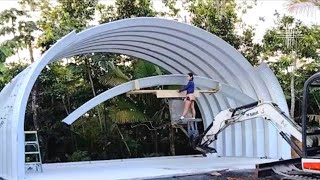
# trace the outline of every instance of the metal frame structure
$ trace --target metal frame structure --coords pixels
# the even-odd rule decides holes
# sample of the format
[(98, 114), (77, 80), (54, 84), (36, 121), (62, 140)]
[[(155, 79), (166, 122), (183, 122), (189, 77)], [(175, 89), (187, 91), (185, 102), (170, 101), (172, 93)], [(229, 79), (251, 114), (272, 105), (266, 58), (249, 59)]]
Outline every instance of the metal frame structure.
[[(249, 97), (256, 100), (260, 99), (274, 101), (288, 114), (288, 109), (283, 92), (276, 78), (270, 69), (263, 64), (255, 68), (234, 48), (218, 37), (197, 27), (175, 21), (158, 18), (147, 18), (143, 17), (121, 20), (93, 27), (78, 33), (72, 32), (61, 39), (54, 45), (37, 61), (32, 64), (14, 78), (0, 93), (0, 144), (0, 177), (16, 180), (24, 178), (24, 128), (25, 112), (29, 96), (33, 86), (40, 73), (46, 65), (57, 60), (85, 53), (106, 52), (123, 54), (143, 59), (159, 66), (174, 74), (185, 74), (192, 71), (195, 75), (209, 78), (225, 84), (243, 93)], [(216, 146), (223, 156), (259, 157), (264, 156), (275, 158), (290, 158), (290, 146), (278, 136), (276, 130), (269, 124), (265, 124), (263, 120), (249, 121), (229, 127), (221, 134), (222, 140)], [(225, 96), (220, 93), (212, 95), (205, 95), (198, 98), (198, 104), (203, 117), (208, 121), (213, 119), (216, 114), (224, 109), (241, 105), (242, 103)]]
[(302, 157), (304, 158), (308, 157), (313, 156), (316, 154), (319, 154), (320, 148), (319, 146), (315, 147), (308, 147), (307, 144), (307, 140), (308, 136), (312, 136), (313, 134), (307, 132), (308, 128), (308, 123), (309, 121), (307, 115), (308, 115), (308, 111), (309, 103), (308, 104), (309, 98), (309, 93), (310, 89), (308, 89), (314, 87), (319, 88), (320, 86), (320, 73), (317, 73), (308, 78), (304, 84), (303, 92), (302, 111)]
[[(186, 84), (186, 76), (182, 75), (164, 75), (160, 76), (157, 76), (144, 78), (132, 81), (119, 85), (104, 92), (98, 95), (87, 102), (68, 115), (63, 121), (65, 123), (69, 125), (73, 123), (77, 120), (88, 111), (93, 108), (102, 103), (110, 99), (119, 95), (124, 94), (131, 91), (135, 89), (136, 81), (138, 81), (140, 88), (147, 88), (156, 86), (171, 85), (182, 85)], [(225, 84), (220, 84), (220, 92), (224, 96), (244, 104), (248, 103), (256, 101), (245, 94)], [(197, 82), (196, 87), (199, 88), (209, 88), (216, 87), (219, 83), (219, 82), (203, 77), (195, 76), (193, 81)], [(205, 126), (206, 126), (212, 122), (212, 119), (208, 119), (204, 118), (204, 122)]]

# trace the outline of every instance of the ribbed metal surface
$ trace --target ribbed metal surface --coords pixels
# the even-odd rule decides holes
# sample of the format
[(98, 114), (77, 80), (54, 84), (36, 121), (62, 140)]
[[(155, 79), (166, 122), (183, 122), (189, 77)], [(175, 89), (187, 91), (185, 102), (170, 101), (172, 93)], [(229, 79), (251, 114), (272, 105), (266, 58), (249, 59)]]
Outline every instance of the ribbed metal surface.
[[(110, 89), (98, 95), (90, 100), (68, 115), (62, 122), (69, 124), (75, 123), (74, 122), (88, 111), (101, 103), (119, 95), (126, 93), (135, 89), (135, 82), (133, 81), (128, 82)], [(217, 87), (220, 83), (220, 89), (219, 93), (224, 96), (231, 98), (239, 102), (244, 103), (243, 104), (256, 101), (243, 93), (229, 86), (207, 78), (195, 76), (195, 82), (197, 82), (197, 87), (204, 89), (212, 88)], [(182, 75), (163, 75), (161, 76), (149, 77), (136, 80), (139, 84), (139, 88), (144, 88), (163, 85), (186, 85), (186, 76)]]
[[(91, 28), (77, 34), (74, 31), (59, 41), (42, 56), (40, 60), (31, 65), (10, 83), (5, 88), (0, 95), (1, 118), (5, 118), (4, 123), (0, 128), (1, 143), (6, 145), (0, 147), (0, 160), (1, 164), (0, 175), (12, 179), (22, 179), (24, 175), (24, 141), (23, 132), (26, 104), (33, 85), (41, 71), (47, 64), (62, 58), (85, 53), (100, 52), (108, 52), (124, 54), (144, 59), (160, 66), (175, 74), (185, 74), (190, 71), (199, 76), (206, 77), (225, 84), (253, 99), (260, 99), (277, 101), (277, 99), (284, 99), (284, 95), (275, 97), (271, 94), (283, 94), (281, 88), (270, 88), (270, 86), (279, 86), (277, 81), (270, 83), (264, 80), (240, 53), (221, 39), (201, 29), (185, 24), (174, 21), (156, 18), (133, 18), (114, 22)], [(280, 148), (282, 153), (278, 153), (278, 149), (283, 146), (283, 142), (269, 137), (271, 135), (277, 137), (276, 132), (270, 131), (273, 127), (269, 127), (269, 131), (265, 131), (265, 124), (262, 120), (250, 121), (230, 127), (220, 135), (216, 145), (219, 152), (224, 156), (233, 156), (256, 157), (265, 156), (276, 158), (290, 154), (289, 150)], [(229, 107), (241, 105), (243, 103), (225, 96), (222, 92), (212, 96), (206, 95), (197, 100), (206, 125), (210, 123), (218, 112)], [(266, 139), (276, 145), (271, 148), (261, 147), (261, 143)], [(288, 107), (280, 104), (281, 108), (286, 111)], [(275, 78), (272, 73), (267, 75)], [(233, 92), (230, 88), (228, 91)]]

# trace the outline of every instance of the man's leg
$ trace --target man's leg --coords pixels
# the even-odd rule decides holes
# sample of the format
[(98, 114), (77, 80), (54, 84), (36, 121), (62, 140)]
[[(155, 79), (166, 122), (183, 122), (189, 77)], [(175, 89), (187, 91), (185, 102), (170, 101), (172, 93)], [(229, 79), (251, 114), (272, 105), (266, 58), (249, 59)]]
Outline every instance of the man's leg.
[(187, 97), (184, 103), (184, 110), (182, 115), (180, 119), (184, 119), (184, 117), (187, 113), (190, 107), (191, 103), (190, 99), (191, 98)]
[(192, 117), (193, 118), (195, 119), (196, 117), (195, 102), (194, 99), (193, 101), (192, 99), (191, 103)]

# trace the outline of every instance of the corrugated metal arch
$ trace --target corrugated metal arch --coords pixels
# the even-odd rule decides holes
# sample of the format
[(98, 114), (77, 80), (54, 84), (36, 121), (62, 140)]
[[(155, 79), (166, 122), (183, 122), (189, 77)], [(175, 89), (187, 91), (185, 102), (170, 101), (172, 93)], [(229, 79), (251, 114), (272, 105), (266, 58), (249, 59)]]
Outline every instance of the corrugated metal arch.
[[(5, 87), (0, 94), (0, 120), (5, 123), (0, 127), (1, 143), (6, 145), (0, 147), (0, 176), (10, 179), (24, 179), (24, 120), (27, 101), (33, 86), (42, 69), (49, 63), (59, 59), (85, 53), (102, 52), (122, 53), (144, 59), (160, 66), (175, 74), (191, 72), (197, 75), (217, 80), (238, 90), (253, 99), (273, 100), (284, 99), (282, 90), (269, 88), (270, 84), (261, 77), (243, 56), (227, 43), (221, 39), (201, 29), (179, 22), (157, 18), (135, 18), (112, 22), (91, 28), (77, 34), (73, 32), (63, 38), (53, 46), (37, 61), (22, 72)], [(252, 121), (230, 127), (223, 132), (221, 142), (217, 145), (219, 151), (228, 156), (234, 155), (252, 157), (266, 156), (276, 158), (287, 156), (291, 152), (286, 148), (282, 148), (282, 142), (277, 142), (276, 147), (270, 148), (268, 144), (260, 144), (266, 139), (273, 142), (275, 134), (266, 132), (262, 121)], [(222, 95), (218, 94), (213, 96), (204, 96), (198, 99), (201, 110), (206, 120), (212, 119), (216, 113), (233, 105), (242, 104)], [(266, 151), (266, 149), (272, 150), (279, 149), (284, 151), (276, 153)], [(271, 96), (277, 90), (280, 97)], [(235, 143), (228, 145), (230, 141)], [(272, 73), (267, 76), (274, 76)], [(287, 110), (283, 105), (282, 109)]]
[[(87, 102), (75, 110), (66, 117), (63, 121), (69, 125), (73, 123), (88, 111), (98, 105), (112, 98), (122, 94), (126, 93), (135, 89), (136, 80), (140, 88), (147, 88), (156, 86), (171, 85), (185, 85), (187, 76), (181, 75), (162, 75), (160, 76), (156, 76), (144, 78), (139, 79), (122, 84), (112, 88), (98, 95)], [(256, 101), (245, 94), (241, 92), (236, 89), (208, 78), (196, 76), (195, 75), (194, 80), (196, 83), (196, 87), (203, 89), (213, 88), (219, 86), (219, 91), (217, 92), (226, 97), (233, 99), (238, 102), (245, 104), (250, 103)], [(203, 121), (206, 127), (213, 121), (211, 120), (209, 121)]]

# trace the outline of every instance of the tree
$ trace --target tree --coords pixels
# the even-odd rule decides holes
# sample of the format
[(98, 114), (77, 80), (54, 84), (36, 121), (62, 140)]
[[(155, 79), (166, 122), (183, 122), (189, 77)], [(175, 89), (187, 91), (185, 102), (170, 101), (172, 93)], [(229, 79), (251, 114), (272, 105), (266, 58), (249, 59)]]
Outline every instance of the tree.
[(44, 51), (45, 51), (59, 39), (74, 30), (79, 31), (83, 30), (84, 28), (88, 27), (90, 21), (94, 20), (95, 10), (97, 3), (98, 5), (98, 0), (79, 0), (75, 1), (63, 0), (57, 0), (58, 5), (54, 7), (45, 1), (40, 4), (41, 12), (41, 17), (38, 22), (39, 28), (43, 33), (39, 38), (38, 42), (38, 46)]
[(28, 66), (26, 64), (18, 63), (13, 63), (7, 64), (5, 65), (4, 63), (0, 62), (0, 68), (1, 66), (0, 74), (1, 72), (0, 81), (0, 89), (4, 88), (4, 86), (8, 83), (17, 75)]
[[(314, 68), (306, 68), (308, 67), (312, 67), (319, 62), (319, 57), (317, 51), (320, 47), (318, 42), (320, 38), (320, 31), (316, 26), (308, 27), (304, 25), (299, 21), (297, 21), (292, 17), (284, 16), (278, 20), (277, 26), (267, 31), (264, 37), (263, 42), (263, 57), (267, 60), (271, 58), (275, 58), (279, 60), (275, 62), (269, 62), (276, 75), (277, 75), (283, 88), (285, 92), (286, 96), (291, 98), (290, 114), (294, 118), (295, 105), (296, 105), (295, 101), (297, 96), (299, 99), (299, 93), (301, 93), (301, 89), (306, 78), (307, 78), (306, 73), (302, 73), (301, 69), (304, 68), (312, 70), (314, 73)], [(294, 46), (288, 46), (284, 38), (280, 37), (285, 31), (286, 33), (286, 28), (291, 25), (294, 28), (296, 32), (300, 34), (299, 37), (292, 41), (295, 41)]]
[(255, 32), (254, 34), (254, 30), (252, 27), (248, 27), (250, 28), (245, 29), (242, 36), (240, 38), (241, 45), (239, 47), (240, 52), (241, 52), (246, 59), (253, 65), (256, 65), (260, 63), (260, 55), (262, 51), (262, 47), (260, 44), (252, 42), (254, 41)]
[(288, 8), (289, 12), (294, 13), (305, 13), (309, 15), (315, 12), (320, 10), (320, 1), (318, 0), (290, 0), (289, 5), (288, 3)]
[[(121, 56), (117, 55), (99, 62), (100, 65), (104, 65), (104, 69), (108, 72), (104, 75), (99, 78), (108, 86), (118, 85), (122, 83), (126, 82), (132, 78), (140, 78), (153, 75), (157, 73), (161, 73), (159, 68), (149, 63), (130, 57), (126, 56)], [(148, 100), (155, 99), (148, 96), (137, 96), (139, 97), (121, 98), (116, 98), (117, 102), (115, 102), (113, 108), (110, 108), (110, 115), (116, 124), (136, 123), (137, 122), (142, 123), (146, 121), (152, 119), (147, 111), (155, 106), (151, 103), (147, 105)], [(124, 0), (118, 0), (115, 2), (115, 6), (108, 6), (108, 7), (101, 5), (98, 6), (98, 10), (100, 14), (100, 22), (103, 23), (126, 18), (137, 17), (154, 16), (158, 13), (152, 9), (151, 0), (136, 0), (132, 1)], [(118, 129), (120, 134), (124, 141), (123, 135), (119, 128)], [(130, 153), (129, 147), (124, 140), (125, 145)], [(109, 59), (109, 62), (105, 61)], [(132, 64), (127, 66), (126, 64)], [(130, 74), (128, 76), (124, 74)], [(149, 105), (150, 108), (146, 108)], [(139, 102), (143, 101), (143, 103)], [(145, 110), (143, 108), (147, 109)]]
[(151, 0), (130, 0), (132, 1), (126, 0), (116, 0), (115, 5), (106, 6), (100, 4), (97, 8), (100, 14), (100, 18), (99, 22), (102, 23), (110, 22), (116, 20), (135, 17), (153, 17), (157, 15), (157, 12), (153, 9), (152, 5)]
[(200, 0), (196, 1), (192, 1), (189, 7), (189, 11), (191, 14), (191, 23), (194, 25), (214, 34), (223, 39), (227, 42), (233, 46), (238, 49), (240, 45), (240, 39), (235, 32), (236, 24), (239, 20), (238, 21), (237, 15), (235, 11), (236, 3), (234, 0), (227, 0), (223, 3), (219, 1), (213, 0)]
[(177, 3), (177, 1), (175, 0), (162, 0), (163, 4), (169, 9), (169, 12), (160, 12), (159, 14), (162, 16), (168, 16), (177, 20), (178, 18), (182, 18), (179, 14), (179, 12), (182, 10), (176, 7)]
[[(19, 38), (21, 39), (20, 41), (23, 46), (28, 49), (29, 55), (29, 59), (32, 64), (35, 61), (34, 58), (34, 47), (35, 37), (31, 34), (33, 33), (37, 30), (37, 26), (35, 22), (31, 21), (20, 21), (19, 24), (19, 28), (18, 28), (20, 33)], [(37, 98), (38, 92), (37, 88), (38, 84), (36, 82), (31, 93), (33, 118), (33, 121), (35, 130), (39, 130), (38, 119), (38, 110), (37, 112), (38, 107)]]
[[(250, 62), (252, 65), (256, 65), (259, 61), (258, 57), (261, 51), (261, 46), (258, 44), (253, 42), (254, 34), (254, 27), (248, 27), (237, 15), (236, 11), (240, 9), (243, 14), (245, 14), (247, 9), (252, 8), (253, 4), (244, 3), (238, 7), (234, 0), (226, 0), (222, 1), (214, 0), (200, 0), (198, 1), (191, 1), (188, 9), (191, 14), (191, 22), (192, 24), (216, 35), (224, 40), (240, 51)], [(242, 31), (240, 36), (236, 31), (236, 27), (239, 25)]]
[(4, 77), (4, 74), (6, 70), (5, 63), (6, 58), (10, 56), (15, 53), (12, 51), (13, 50), (9, 48), (4, 45), (0, 45), (0, 89), (2, 89), (3, 83), (6, 81)]
[[(2, 43), (2, 54), (7, 56), (17, 54), (20, 62), (19, 49), (27, 48), (29, 52), (29, 59), (33, 64), (34, 60), (33, 49), (34, 49), (33, 45), (35, 40), (34, 36), (32, 35), (37, 29), (36, 23), (32, 21), (18, 20), (20, 18), (29, 18), (28, 12), (19, 10), (15, 8), (10, 8), (12, 9), (2, 11), (0, 14), (1, 24), (0, 35), (5, 36), (12, 35), (12, 38)], [(32, 103), (33, 119), (34, 127), (37, 131), (39, 129), (37, 121), (37, 100), (36, 102), (37, 91), (36, 84), (32, 91)]]
[[(45, 67), (37, 81), (37, 111), (40, 139), (44, 162), (55, 162), (62, 161), (107, 159), (152, 156), (175, 154), (186, 154), (194, 152), (189, 148), (185, 148), (188, 139), (180, 132), (175, 132), (171, 126), (169, 110), (166, 100), (157, 98), (153, 95), (119, 96), (101, 104), (88, 112), (70, 127), (60, 122), (63, 118), (90, 99), (115, 86), (135, 79), (157, 75), (166, 74), (167, 72), (151, 63), (136, 58), (117, 54), (94, 53), (81, 55), (66, 59), (62, 62), (55, 62)], [(7, 57), (17, 52), (16, 44), (20, 47), (29, 49), (30, 58), (32, 62), (32, 48), (40, 48), (43, 52), (50, 48), (57, 40), (74, 30), (79, 31), (90, 26), (98, 11), (100, 17), (99, 22), (104, 23), (125, 18), (147, 16), (152, 17), (160, 14), (153, 9), (151, 0), (117, 0), (115, 4), (111, 6), (98, 5), (98, 0), (81, 0), (77, 1), (63, 0), (57, 0), (57, 5), (53, 7), (48, 0), (20, 0), (25, 12), (38, 10), (41, 14), (40, 19), (34, 23), (27, 20), (21, 21), (15, 20), (15, 33), (19, 43), (8, 43), (0, 45), (0, 57), (3, 61)], [(254, 29), (249, 27), (240, 35), (236, 34), (235, 28), (240, 19), (235, 14), (235, 0), (228, 0), (226, 6), (219, 8), (205, 1), (191, 1), (193, 16), (193, 23), (218, 35), (232, 44), (237, 48), (254, 64), (258, 63), (259, 46), (253, 43)], [(7, 67), (2, 76), (1, 87), (26, 66), (22, 64), (14, 64)], [(179, 11), (175, 6), (175, 0), (164, 0), (170, 11), (168, 16), (178, 17)], [(27, 107), (26, 120), (34, 119), (33, 114), (34, 105), (32, 95)], [(26, 121), (25, 129), (34, 128), (32, 122)], [(154, 87), (160, 89), (165, 89), (170, 87)], [(34, 33), (34, 31), (41, 31), (40, 35)], [(307, 48), (305, 53), (312, 53)], [(10, 23), (2, 25), (9, 27)]]
[(143, 16), (152, 17), (156, 15), (156, 13), (152, 8), (151, 1), (149, 0), (134, 0), (130, 1), (126, 0), (117, 0), (115, 4), (116, 4), (116, 13), (117, 19), (122, 19), (134, 17), (139, 17)]
[(3, 44), (7, 47), (5, 48), (11, 48), (18, 56), (19, 61), (20, 61), (19, 50), (20, 49), (22, 48), (20, 44), (21, 39), (18, 33), (18, 27), (17, 23), (18, 23), (17, 19), (22, 16), (26, 16), (27, 15), (26, 12), (19, 10), (15, 8), (11, 8), (3, 11), (0, 13), (0, 36), (12, 36), (12, 38), (1, 43)]

